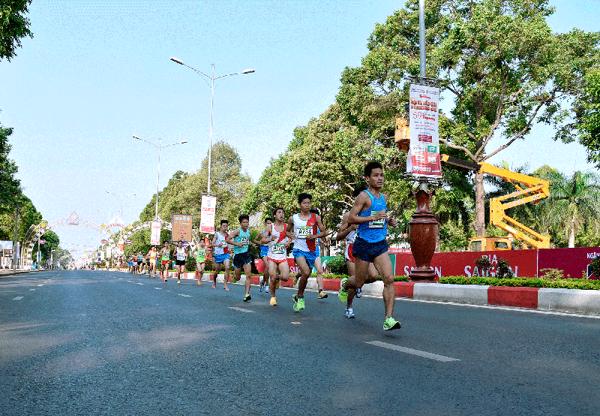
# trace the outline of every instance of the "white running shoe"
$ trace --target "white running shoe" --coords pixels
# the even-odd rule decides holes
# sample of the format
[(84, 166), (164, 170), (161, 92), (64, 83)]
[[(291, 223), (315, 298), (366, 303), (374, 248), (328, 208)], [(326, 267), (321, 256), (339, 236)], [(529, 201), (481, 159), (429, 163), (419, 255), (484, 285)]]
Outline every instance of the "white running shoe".
[(348, 319), (354, 319), (355, 317), (355, 315), (352, 308), (347, 308), (345, 311), (345, 317)]

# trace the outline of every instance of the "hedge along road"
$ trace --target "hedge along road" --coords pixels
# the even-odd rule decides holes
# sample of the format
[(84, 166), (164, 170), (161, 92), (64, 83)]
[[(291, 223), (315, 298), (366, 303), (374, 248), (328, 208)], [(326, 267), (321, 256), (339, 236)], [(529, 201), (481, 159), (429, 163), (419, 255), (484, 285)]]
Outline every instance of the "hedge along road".
[(254, 289), (251, 303), (242, 303), (242, 288), (233, 286), (230, 293), (185, 281), (179, 288), (172, 280), (165, 286), (158, 281), (117, 272), (77, 271), (69, 272), (46, 272), (0, 280), (0, 413), (4, 415), (41, 414), (244, 414), (333, 415), (337, 414), (484, 415), (599, 415), (600, 400), (595, 392), (600, 371), (600, 320), (404, 301), (396, 301), (396, 312), (404, 328), (391, 334), (381, 331), (383, 307), (380, 299), (359, 299), (355, 302), (356, 320), (344, 320), (343, 307), (334, 297), (317, 301), (315, 292), (307, 293), (307, 308), (301, 315), (291, 312), (291, 290), (281, 290), (278, 309), (268, 306), (268, 297)]

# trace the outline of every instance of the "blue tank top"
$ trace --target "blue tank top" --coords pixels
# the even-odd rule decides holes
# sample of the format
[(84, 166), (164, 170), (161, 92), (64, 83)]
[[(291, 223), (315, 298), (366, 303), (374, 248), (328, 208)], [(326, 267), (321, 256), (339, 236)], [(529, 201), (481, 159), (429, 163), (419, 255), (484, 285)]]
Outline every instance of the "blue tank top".
[[(387, 222), (384, 218), (380, 220), (367, 222), (359, 224), (358, 229), (358, 237), (359, 237), (368, 242), (373, 243), (379, 242), (383, 240), (387, 237)], [(370, 209), (359, 212), (359, 217), (368, 217), (382, 211), (387, 212), (387, 206), (385, 198), (381, 193), (379, 198), (375, 198), (368, 190), (365, 190), (371, 201), (371, 205)]]
[(249, 229), (245, 231), (244, 231), (240, 227), (238, 234), (234, 239), (235, 242), (243, 243), (245, 245), (242, 247), (234, 246), (234, 254), (239, 254), (247, 252), (250, 239), (250, 233)]

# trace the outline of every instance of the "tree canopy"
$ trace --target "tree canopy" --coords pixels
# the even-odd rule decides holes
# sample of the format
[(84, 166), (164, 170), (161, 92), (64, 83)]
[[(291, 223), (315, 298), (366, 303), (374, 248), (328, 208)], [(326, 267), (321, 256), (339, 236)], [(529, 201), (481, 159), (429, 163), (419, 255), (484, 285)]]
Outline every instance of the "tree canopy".
[(3, 0), (0, 4), (0, 62), (4, 59), (10, 60), (16, 56), (16, 49), (21, 46), (21, 39), (25, 37), (34, 37), (30, 29), (30, 22), (27, 16), (28, 10), (31, 0)]

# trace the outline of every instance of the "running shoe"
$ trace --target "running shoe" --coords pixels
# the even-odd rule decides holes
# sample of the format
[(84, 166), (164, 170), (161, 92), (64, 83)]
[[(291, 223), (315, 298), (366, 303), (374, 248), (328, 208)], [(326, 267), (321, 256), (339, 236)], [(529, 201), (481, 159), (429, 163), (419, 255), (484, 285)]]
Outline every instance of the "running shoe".
[(345, 287), (345, 285), (348, 280), (348, 278), (342, 278), (340, 282), (340, 288), (338, 294), (338, 298), (341, 302), (345, 304), (347, 303), (348, 293)]
[(390, 316), (385, 319), (383, 325), (383, 329), (384, 331), (388, 331), (398, 329), (402, 328), (400, 322), (396, 320), (392, 317)]
[(216, 289), (216, 284), (212, 284), (211, 288)]
[(179, 285), (181, 284), (181, 280), (179, 278), (177, 281), (178, 286)]
[(249, 293), (245, 295), (243, 299), (244, 302), (247, 302), (251, 300), (251, 296)]
[(224, 287), (225, 292), (226, 291), (230, 291), (230, 290), (228, 287)]
[(271, 306), (277, 306), (277, 301), (276, 296), (275, 298), (274, 296), (270, 298), (270, 302), (269, 302)]
[(266, 284), (265, 286), (265, 289), (264, 290), (266, 294), (269, 294), (270, 293), (269, 288)]
[(355, 293), (356, 298), (361, 298), (362, 294), (362, 290), (361, 288), (357, 288), (356, 291), (356, 295)]
[(353, 313), (353, 309), (351, 308), (347, 308), (345, 311), (345, 317), (349, 319), (353, 319), (355, 318), (355, 314)]
[(293, 303), (293, 308), (294, 312), (300, 312), (300, 311), (305, 309), (305, 303), (303, 298), (298, 298), (297, 294), (296, 296), (295, 294), (292, 299), (293, 299), (294, 305)]
[(320, 290), (318, 294), (318, 299), (324, 299), (328, 298), (328, 294), (324, 290)]

